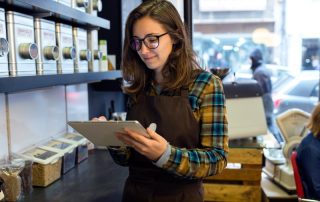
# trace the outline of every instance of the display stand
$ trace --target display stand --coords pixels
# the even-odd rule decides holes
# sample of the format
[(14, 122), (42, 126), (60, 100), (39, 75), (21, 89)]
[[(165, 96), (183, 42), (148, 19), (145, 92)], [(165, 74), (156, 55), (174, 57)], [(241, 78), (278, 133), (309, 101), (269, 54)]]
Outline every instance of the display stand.
[(256, 202), (261, 201), (261, 176), (263, 157), (262, 146), (256, 138), (251, 138), (247, 139), (235, 140), (230, 141), (230, 148), (228, 156), (228, 165), (226, 169), (220, 174), (215, 176), (211, 176), (204, 179), (204, 195), (205, 201), (233, 201), (237, 202), (239, 201)]

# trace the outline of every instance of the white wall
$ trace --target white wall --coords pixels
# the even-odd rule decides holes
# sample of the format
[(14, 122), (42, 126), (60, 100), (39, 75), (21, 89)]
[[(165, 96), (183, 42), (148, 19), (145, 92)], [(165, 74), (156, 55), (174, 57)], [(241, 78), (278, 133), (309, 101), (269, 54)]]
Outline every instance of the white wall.
[(36, 144), (49, 138), (66, 132), (66, 109), (65, 86), (56, 86), (58, 87), (53, 87), (36, 90), (22, 92), (10, 94), (8, 94), (9, 126), (8, 132), (10, 137), (11, 148), (9, 148), (13, 153), (18, 152)]
[[(89, 116), (89, 110), (87, 84), (77, 84), (79, 85), (58, 86), (21, 92), (5, 94), (0, 94), (0, 160), (7, 158), (10, 153), (14, 153), (21, 152), (26, 149), (37, 145), (53, 137), (66, 133), (67, 129), (67, 120), (88, 120)], [(72, 131), (70, 127), (68, 131)]]
[[(88, 120), (89, 116), (88, 97), (87, 84), (80, 84), (78, 85), (70, 85), (66, 87), (66, 93), (67, 113), (67, 121), (83, 121)], [(71, 132), (74, 130), (69, 126), (67, 131)]]
[(182, 20), (184, 20), (184, 1), (182, 0), (170, 0), (171, 3), (175, 6), (179, 13)]
[(5, 100), (5, 96), (4, 94), (0, 94), (0, 159), (3, 159), (7, 157), (8, 155), (8, 145), (7, 132), (6, 128), (7, 126), (6, 121)]

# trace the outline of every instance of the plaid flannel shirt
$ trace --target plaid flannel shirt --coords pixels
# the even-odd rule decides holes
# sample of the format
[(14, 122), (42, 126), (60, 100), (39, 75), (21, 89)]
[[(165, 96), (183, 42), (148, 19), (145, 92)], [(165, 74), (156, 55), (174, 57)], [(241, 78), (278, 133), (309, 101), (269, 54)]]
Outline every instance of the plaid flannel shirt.
[[(200, 147), (195, 149), (188, 149), (175, 147), (171, 145), (171, 153), (168, 161), (163, 164), (162, 168), (179, 176), (187, 178), (201, 178), (219, 173), (227, 166), (228, 143), (226, 110), (224, 94), (221, 81), (219, 78), (208, 72), (201, 72), (193, 83), (189, 87), (189, 101), (195, 117), (201, 125), (200, 128)], [(130, 148), (123, 147), (116, 149), (109, 148), (110, 153), (115, 162), (120, 165), (127, 166), (130, 155)], [(156, 89), (152, 90), (151, 95), (155, 94)]]

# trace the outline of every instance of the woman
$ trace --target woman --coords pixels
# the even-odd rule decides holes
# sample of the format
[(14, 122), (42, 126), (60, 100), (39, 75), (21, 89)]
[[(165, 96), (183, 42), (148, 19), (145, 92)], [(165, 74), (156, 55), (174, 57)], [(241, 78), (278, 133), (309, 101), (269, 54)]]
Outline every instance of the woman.
[[(183, 23), (176, 9), (169, 1), (161, 0), (146, 1), (130, 13), (126, 23), (122, 65), (123, 78), (128, 83), (122, 88), (129, 96), (127, 120), (137, 120), (146, 128), (150, 138), (126, 129), (124, 133), (117, 134), (118, 138), (129, 146), (125, 148), (108, 148), (115, 162), (124, 166), (129, 166), (129, 176), (126, 182), (123, 194), (123, 201), (128, 202), (137, 201), (141, 202), (146, 201), (172, 201), (197, 202), (203, 201), (203, 195), (202, 178), (220, 173), (225, 167), (227, 163), (228, 144), (225, 99), (220, 79), (210, 73), (202, 71), (197, 63)], [(148, 127), (152, 122), (158, 126), (155, 131)]]
[(298, 148), (297, 153), (297, 162), (303, 185), (304, 192), (305, 194), (305, 198), (312, 199), (320, 200), (320, 103), (314, 108), (310, 120), (307, 126), (310, 130), (310, 133), (303, 139)]

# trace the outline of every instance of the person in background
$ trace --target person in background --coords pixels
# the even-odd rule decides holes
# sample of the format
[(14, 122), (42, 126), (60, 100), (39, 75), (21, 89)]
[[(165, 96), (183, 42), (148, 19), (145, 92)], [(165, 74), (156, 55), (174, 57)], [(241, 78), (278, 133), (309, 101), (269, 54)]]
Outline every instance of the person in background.
[(279, 132), (279, 131), (275, 125), (274, 114), (273, 115), (274, 105), (272, 97), (272, 87), (271, 78), (272, 74), (271, 71), (266, 68), (264, 64), (263, 59), (262, 53), (259, 49), (255, 49), (250, 55), (251, 65), (251, 69), (253, 73), (253, 79), (256, 80), (261, 87), (262, 91), (262, 97), (265, 114), (266, 120), (267, 125), (269, 130), (274, 136), (278, 142), (278, 143), (282, 143), (283, 139)]
[[(123, 77), (127, 84), (123, 86), (124, 92), (129, 95), (127, 115), (127, 120), (138, 120), (147, 130), (149, 138), (128, 129), (116, 135), (119, 139), (125, 143), (128, 147), (108, 147), (110, 154), (116, 163), (123, 166), (129, 166), (129, 175), (126, 181), (122, 198), (124, 202), (166, 201), (203, 202), (203, 192), (202, 181), (204, 177), (221, 173), (227, 164), (228, 143), (225, 98), (221, 80), (212, 74), (202, 70), (198, 65), (183, 23), (179, 14), (173, 4), (165, 0), (154, 0), (143, 2), (129, 14), (126, 24), (122, 61), (121, 65)], [(147, 127), (154, 122), (157, 126), (155, 130)]]
[(307, 126), (310, 131), (308, 135), (304, 137), (297, 149), (297, 162), (299, 170), (300, 175), (302, 180), (305, 198), (311, 199), (320, 200), (320, 102), (315, 108), (314, 108)]

